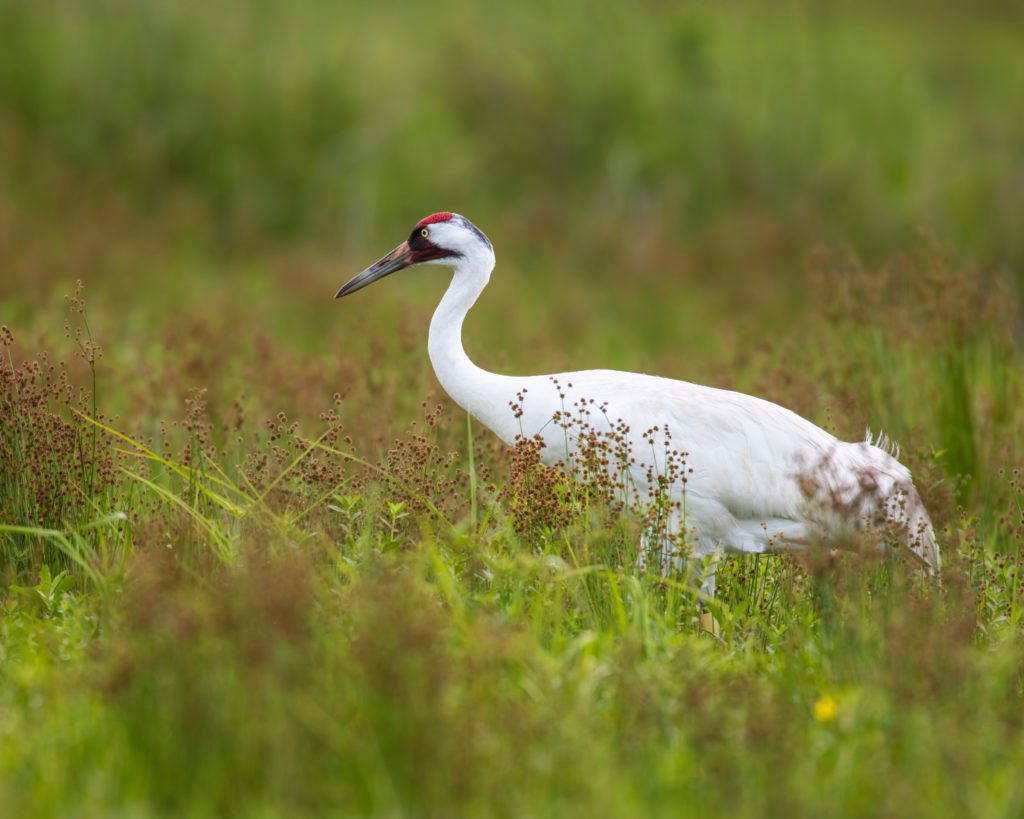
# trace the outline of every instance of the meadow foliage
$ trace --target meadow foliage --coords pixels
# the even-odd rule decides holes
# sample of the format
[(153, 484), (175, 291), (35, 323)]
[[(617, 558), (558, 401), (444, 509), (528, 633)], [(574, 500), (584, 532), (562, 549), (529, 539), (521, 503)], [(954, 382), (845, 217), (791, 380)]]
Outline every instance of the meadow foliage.
[[(15, 816), (1017, 816), (1022, 812), (1024, 749), (1024, 387), (1019, 348), (1024, 160), (1019, 15), (1013, 4), (785, 2), (770, 11), (757, 4), (431, 4), (226, 3), (0, 2), (0, 814)], [(330, 295), (426, 212), (461, 210), (486, 229), (499, 254), (492, 284), (466, 323), (466, 349), (488, 369), (534, 373), (600, 366), (651, 372), (754, 393), (789, 407), (849, 441), (879, 428), (900, 443), (944, 550), (942, 583), (930, 582), (904, 553), (867, 542), (823, 543), (803, 553), (726, 558), (718, 568), (717, 638), (701, 630), (691, 562), (641, 561), (640, 543), (657, 535), (664, 505), (638, 505), (613, 468), (633, 457), (615, 435), (587, 437), (586, 417), (600, 401), (569, 406), (551, 429), (583, 436), (577, 479), (540, 463), (535, 440), (507, 449), (440, 393), (425, 354), (426, 323), (446, 278), (439, 269), (412, 270), (340, 304)], [(686, 455), (654, 429), (649, 443), (670, 453), (666, 483), (686, 482)], [(686, 531), (668, 546), (685, 557)]]

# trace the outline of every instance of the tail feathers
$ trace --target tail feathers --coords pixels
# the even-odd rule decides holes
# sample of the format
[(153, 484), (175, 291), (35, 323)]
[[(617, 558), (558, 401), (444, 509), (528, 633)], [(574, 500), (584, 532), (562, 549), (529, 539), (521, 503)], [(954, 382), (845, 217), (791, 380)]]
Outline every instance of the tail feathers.
[(904, 544), (931, 577), (938, 575), (941, 569), (940, 553), (931, 521), (914, 485), (910, 471), (897, 460), (898, 446), (884, 434), (872, 435), (869, 430), (866, 442), (842, 446), (821, 461), (814, 470), (803, 475), (801, 487), (807, 502), (808, 516), (825, 530), (841, 532), (849, 527), (878, 535), (883, 542)]
[(937, 577), (941, 570), (941, 557), (931, 520), (911, 480), (897, 482), (886, 495), (883, 508), (884, 510), (885, 528), (889, 529), (889, 537), (902, 541), (912, 555), (918, 559), (929, 576)]
[(900, 445), (883, 431), (874, 434), (869, 426), (866, 430), (864, 442), (871, 446), (877, 447), (899, 461), (901, 453)]
[(905, 477), (896, 479), (886, 493), (887, 518), (905, 528), (905, 538), (907, 547), (923, 564), (929, 576), (938, 576), (941, 570), (941, 557), (930, 518), (910, 478), (910, 473), (898, 462), (901, 452), (899, 445), (883, 431), (874, 434), (869, 427), (866, 431), (865, 443), (885, 453), (898, 463), (888, 463), (886, 471), (891, 472), (900, 469)]

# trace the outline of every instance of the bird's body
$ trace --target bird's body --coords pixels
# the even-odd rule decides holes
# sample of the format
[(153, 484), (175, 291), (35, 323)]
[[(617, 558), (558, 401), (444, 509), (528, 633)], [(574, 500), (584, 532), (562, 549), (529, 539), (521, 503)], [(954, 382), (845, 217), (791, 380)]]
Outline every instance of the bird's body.
[(685, 526), (697, 555), (708, 556), (719, 550), (753, 552), (803, 546), (823, 533), (885, 522), (903, 532), (903, 540), (932, 573), (939, 571), (939, 556), (930, 521), (914, 489), (909, 472), (894, 456), (869, 442), (846, 443), (782, 406), (748, 395), (650, 375), (608, 370), (590, 370), (549, 375), (511, 376), (487, 372), (473, 364), (463, 349), (461, 334), (464, 318), (488, 282), (495, 258), (489, 240), (462, 216), (442, 212), (418, 223), (409, 240), (348, 283), (337, 295), (346, 294), (411, 263), (451, 264), (455, 275), (430, 324), (428, 350), (437, 377), (452, 399), (511, 446), (519, 438), (543, 437), (542, 459), (547, 463), (575, 464), (581, 440), (613, 439), (625, 444), (636, 460), (630, 466), (611, 464), (642, 499), (665, 489), (652, 476), (665, 475), (674, 450), (685, 460), (685, 476), (670, 490), (685, 502), (674, 504), (670, 528)]

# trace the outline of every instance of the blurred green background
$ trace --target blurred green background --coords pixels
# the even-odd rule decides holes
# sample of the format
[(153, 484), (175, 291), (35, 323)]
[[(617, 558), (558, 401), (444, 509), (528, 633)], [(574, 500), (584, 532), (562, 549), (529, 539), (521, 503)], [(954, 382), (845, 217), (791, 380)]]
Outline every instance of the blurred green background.
[[(1021, 5), (1009, 2), (559, 3), (490, 4), (443, 0), (430, 3), (222, 2), (6, 0), (0, 6), (0, 119), (6, 253), (26, 242), (60, 244), (74, 220), (104, 221), (93, 230), (113, 229), (103, 210), (115, 209), (125, 232), (159, 224), (174, 237), (231, 253), (296, 240), (354, 259), (374, 254), (423, 214), (443, 208), (462, 211), (494, 235), (501, 258), (526, 279), (543, 262), (575, 260), (564, 286), (597, 269), (644, 268), (650, 245), (741, 254), (749, 264), (798, 259), (815, 244), (838, 241), (871, 258), (904, 246), (921, 227), (983, 264), (1019, 269), (1024, 259), (1024, 133)], [(23, 283), (5, 263), (3, 296), (15, 299)], [(729, 261), (700, 256), (705, 276), (728, 269)]]

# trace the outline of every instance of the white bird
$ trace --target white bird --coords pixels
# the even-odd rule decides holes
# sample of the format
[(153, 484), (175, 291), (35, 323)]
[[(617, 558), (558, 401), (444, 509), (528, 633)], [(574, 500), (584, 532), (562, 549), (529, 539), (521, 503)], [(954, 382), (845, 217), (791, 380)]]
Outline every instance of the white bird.
[[(695, 555), (707, 559), (701, 580), (703, 595), (714, 595), (714, 566), (721, 552), (760, 552), (804, 547), (826, 536), (884, 524), (922, 563), (929, 574), (938, 574), (940, 558), (931, 523), (906, 468), (894, 456), (870, 440), (848, 444), (784, 407), (749, 395), (650, 375), (610, 370), (590, 370), (549, 375), (511, 376), (492, 373), (475, 366), (464, 351), (461, 335), (463, 320), (489, 281), (496, 259), (491, 242), (468, 218), (443, 211), (419, 220), (406, 241), (346, 283), (335, 296), (345, 296), (410, 265), (433, 264), (452, 266), (455, 274), (429, 325), (428, 353), (437, 377), (452, 399), (511, 446), (520, 437), (544, 436), (542, 458), (546, 464), (579, 464), (581, 438), (568, 429), (565, 419), (581, 417), (600, 435), (625, 437), (636, 460), (621, 470), (641, 498), (652, 499), (660, 492), (657, 477), (670, 469), (670, 450), (685, 452), (686, 479), (672, 482), (668, 530), (684, 534)], [(651, 429), (654, 436), (671, 436), (671, 445), (661, 437), (651, 446)]]

